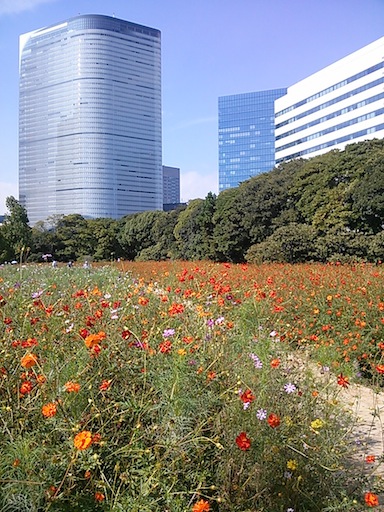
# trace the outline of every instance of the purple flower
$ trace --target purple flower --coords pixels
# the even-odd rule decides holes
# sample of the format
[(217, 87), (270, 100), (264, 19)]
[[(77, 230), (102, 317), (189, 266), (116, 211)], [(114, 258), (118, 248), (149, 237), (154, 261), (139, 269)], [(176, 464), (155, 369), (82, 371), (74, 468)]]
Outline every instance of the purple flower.
[(293, 393), (297, 390), (296, 386), (292, 383), (288, 383), (284, 385), (284, 390), (289, 394)]
[(267, 411), (264, 409), (259, 409), (256, 413), (256, 417), (261, 421), (266, 419), (267, 415)]
[(219, 317), (218, 317), (215, 322), (216, 325), (221, 325), (224, 321), (225, 320), (223, 316)]
[(253, 360), (255, 368), (260, 369), (263, 367), (263, 363), (262, 362), (256, 354), (250, 352), (249, 357)]
[(175, 333), (175, 329), (169, 328), (167, 329), (165, 329), (163, 333), (163, 337), (165, 338), (172, 337)]
[(208, 321), (207, 319), (207, 326), (209, 327), (213, 327), (214, 323), (214, 320), (213, 319), (209, 319)]

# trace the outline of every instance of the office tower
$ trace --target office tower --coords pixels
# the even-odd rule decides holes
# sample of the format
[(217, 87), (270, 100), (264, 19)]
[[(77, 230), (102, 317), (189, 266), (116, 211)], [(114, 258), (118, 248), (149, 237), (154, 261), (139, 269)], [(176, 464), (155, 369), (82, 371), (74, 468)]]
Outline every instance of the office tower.
[(374, 42), (310, 76), (288, 88), (286, 95), (276, 100), (276, 163), (299, 157), (308, 158), (324, 153), (333, 149), (342, 149), (348, 144), (374, 138), (383, 138), (384, 131), (384, 36)]
[(31, 224), (55, 214), (79, 213), (87, 218), (106, 217), (117, 219), (127, 214), (141, 211), (162, 209), (163, 203), (161, 120), (161, 34), (158, 30), (104, 15), (81, 15), (58, 24), (30, 32), (20, 36), (19, 162), (19, 179), (20, 201), (26, 208)]
[(271, 170), (275, 164), (274, 146), (275, 140), (275, 130), (274, 126), (275, 114), (274, 108), (275, 100), (286, 93), (286, 88), (219, 97), (219, 192), (227, 188), (233, 187), (255, 175)]
[(175, 167), (163, 166), (163, 204), (180, 204), (180, 169)]

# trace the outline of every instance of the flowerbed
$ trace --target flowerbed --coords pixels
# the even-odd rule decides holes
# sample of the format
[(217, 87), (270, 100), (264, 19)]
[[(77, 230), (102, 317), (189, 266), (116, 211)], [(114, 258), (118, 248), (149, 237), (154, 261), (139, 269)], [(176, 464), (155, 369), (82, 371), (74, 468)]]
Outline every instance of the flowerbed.
[[(0, 269), (0, 319), (3, 325), (0, 341), (0, 510), (73, 511), (231, 511), (288, 512), (332, 510), (359, 511), (379, 506), (380, 481), (365, 478), (349, 462), (352, 449), (351, 420), (340, 405), (340, 396), (352, 380), (366, 378), (379, 385), (382, 372), (384, 305), (381, 286), (383, 275), (381, 267), (368, 266), (276, 265), (258, 266), (169, 262), (165, 263), (123, 263), (90, 269), (40, 266)], [(381, 454), (368, 454), (367, 465), (380, 460)]]

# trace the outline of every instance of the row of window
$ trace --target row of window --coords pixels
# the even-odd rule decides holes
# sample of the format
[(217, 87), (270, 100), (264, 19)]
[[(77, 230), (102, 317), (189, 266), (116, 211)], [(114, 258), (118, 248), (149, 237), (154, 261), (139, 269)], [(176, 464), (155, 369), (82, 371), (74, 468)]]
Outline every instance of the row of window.
[(276, 137), (276, 140), (279, 140), (316, 125), (322, 123), (339, 116), (377, 101), (384, 98), (384, 93), (380, 93), (370, 98), (360, 101), (342, 109), (331, 113), (326, 116), (316, 119), (314, 121), (307, 123), (289, 131), (282, 134)]
[(377, 110), (360, 116), (355, 118), (333, 126), (302, 138), (291, 142), (275, 149), (278, 151), (281, 151), (320, 137), (347, 127), (384, 114), (384, 108), (382, 108)]
[(335, 104), (346, 99), (384, 83), (384, 77), (383, 77), (362, 86), (339, 96), (328, 101), (311, 109), (301, 113), (281, 123), (276, 124), (276, 129), (286, 125), (309, 115), (313, 113)]
[(330, 86), (325, 89), (306, 98), (290, 106), (283, 110), (276, 113), (276, 117), (280, 116), (316, 99), (348, 84), (374, 72), (384, 67), (384, 62), (374, 65), (339, 82)]
[(276, 161), (277, 164), (287, 160), (295, 159), (300, 157), (311, 153), (329, 148), (333, 146), (341, 144), (345, 142), (352, 141), (355, 139), (360, 138), (373, 133), (384, 130), (384, 123), (365, 129), (353, 133), (316, 146), (310, 148), (278, 159)]

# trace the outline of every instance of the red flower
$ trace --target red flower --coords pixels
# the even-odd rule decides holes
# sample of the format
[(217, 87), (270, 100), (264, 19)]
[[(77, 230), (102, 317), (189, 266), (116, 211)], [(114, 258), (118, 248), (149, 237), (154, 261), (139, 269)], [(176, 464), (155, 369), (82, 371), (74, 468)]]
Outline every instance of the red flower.
[(172, 303), (172, 304), (169, 308), (168, 313), (169, 311), (169, 315), (173, 316), (184, 312), (184, 307), (182, 304)]
[(380, 364), (376, 366), (376, 371), (380, 374), (384, 374), (384, 364)]
[(162, 353), (168, 353), (171, 351), (172, 347), (172, 343), (168, 340), (165, 340), (159, 344), (159, 351)]
[(379, 504), (378, 496), (375, 494), (370, 492), (366, 492), (368, 493), (365, 493), (364, 499), (367, 506), (372, 507), (378, 506)]
[(131, 332), (128, 330), (123, 330), (122, 333), (122, 338), (125, 340), (129, 339), (131, 335)]
[(342, 375), (344, 374), (340, 373), (337, 378), (337, 384), (347, 389), (350, 384), (348, 378), (348, 377)]
[(111, 384), (112, 380), (103, 380), (99, 387), (100, 391), (104, 391), (108, 390)]
[(271, 428), (275, 428), (279, 426), (280, 424), (280, 417), (273, 413), (271, 413), (268, 417), (267, 421), (269, 425)]
[(375, 460), (375, 455), (367, 455), (365, 460), (367, 464), (374, 463), (376, 459)]
[(20, 387), (20, 393), (23, 395), (25, 395), (31, 392), (33, 388), (32, 382), (30, 381), (23, 381)]
[(79, 331), (80, 336), (84, 339), (90, 334), (88, 330), (84, 328)]
[(240, 450), (245, 451), (249, 449), (251, 445), (251, 440), (248, 438), (246, 433), (245, 432), (241, 432), (236, 438), (236, 443), (240, 449)]
[(241, 399), (243, 403), (250, 403), (254, 401), (255, 400), (255, 396), (252, 393), (249, 389), (245, 391), (240, 395), (240, 399)]

